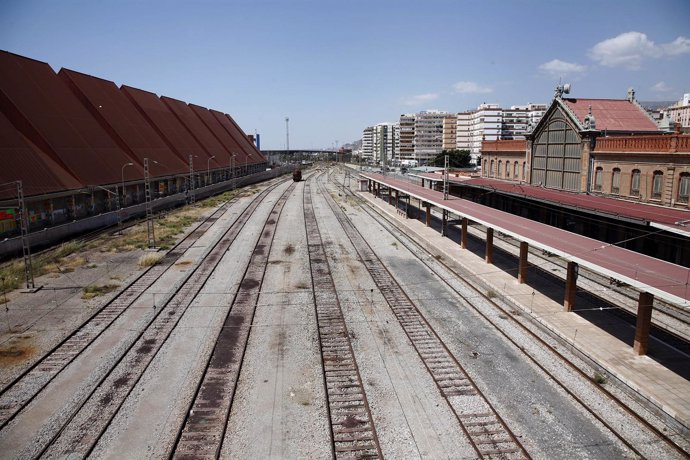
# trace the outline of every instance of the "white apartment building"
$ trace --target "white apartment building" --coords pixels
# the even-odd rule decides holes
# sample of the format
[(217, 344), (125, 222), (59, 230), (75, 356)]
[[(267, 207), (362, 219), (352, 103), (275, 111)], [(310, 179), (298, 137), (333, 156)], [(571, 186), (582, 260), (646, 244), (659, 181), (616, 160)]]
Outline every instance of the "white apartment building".
[(381, 123), (374, 126), (374, 137), (373, 141), (374, 147), (374, 162), (378, 164), (384, 164), (388, 165), (395, 164), (399, 159), (400, 137), (400, 128), (398, 123)]
[(380, 123), (373, 126), (367, 127), (363, 130), (362, 145), (362, 159), (366, 162), (377, 164), (391, 164), (399, 159), (400, 141), (400, 128), (398, 123)]
[(475, 161), (480, 151), (483, 140), (496, 140), (500, 139), (502, 130), (503, 110), (496, 104), (481, 104), (473, 114), (472, 119), (472, 133), (470, 141), (470, 149), (472, 156)]
[(404, 114), (400, 116), (399, 123), (399, 157), (401, 161), (410, 161), (415, 159), (414, 152), (415, 120), (415, 114)]
[(679, 102), (672, 106), (666, 109), (666, 117), (672, 120), (676, 123), (680, 124), (681, 127), (686, 128), (690, 127), (690, 93), (685, 93), (683, 97)]
[(363, 132), (361, 152), (362, 158), (363, 161), (368, 163), (373, 162), (374, 154), (374, 127), (371, 126), (364, 128)]
[(432, 110), (430, 111), (423, 111), (413, 114), (404, 114), (400, 116), (400, 139), (399, 160), (404, 163), (407, 162), (415, 162), (415, 164), (425, 164), (443, 150), (443, 133), (444, 119), (451, 114), (447, 112)]
[(546, 112), (547, 106), (543, 104), (530, 104), (519, 106), (511, 106), (510, 109), (505, 109), (503, 112), (501, 135), (501, 140), (521, 140), (526, 139), (524, 135), (530, 126), (535, 126), (541, 118)]
[[(524, 134), (530, 125), (534, 127), (544, 114), (547, 107), (543, 104), (531, 104), (520, 106), (512, 106), (508, 109), (503, 109), (498, 104), (480, 104), (476, 110), (462, 112), (455, 115), (456, 120), (455, 133), (455, 147), (450, 147), (462, 150), (470, 150), (473, 162), (475, 162), (479, 154), (483, 140), (516, 139), (524, 139)], [(444, 146), (452, 144), (452, 129), (447, 123), (444, 128)]]

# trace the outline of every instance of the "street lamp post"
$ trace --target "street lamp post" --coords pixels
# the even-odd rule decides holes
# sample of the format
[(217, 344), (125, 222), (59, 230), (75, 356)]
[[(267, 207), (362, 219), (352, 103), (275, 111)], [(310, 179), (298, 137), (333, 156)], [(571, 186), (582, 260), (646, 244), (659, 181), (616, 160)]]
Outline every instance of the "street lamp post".
[(210, 161), (216, 157), (214, 154), (213, 156), (209, 157), (207, 161), (207, 185), (211, 184), (210, 183)]
[[(149, 159), (144, 157), (144, 171), (145, 187), (146, 209), (147, 232), (149, 248), (155, 248), (155, 240), (154, 223), (152, 207), (152, 200), (150, 184), (149, 163)], [(157, 160), (150, 160), (154, 163), (158, 164)]]
[(248, 158), (252, 156), (251, 152), (250, 154), (249, 152), (245, 157), (245, 175), (248, 175)]
[(133, 166), (133, 162), (129, 162), (125, 164), (124, 164), (121, 169), (122, 187), (122, 193), (123, 197), (122, 204), (123, 207), (126, 207), (126, 199), (127, 199), (125, 191), (124, 180), (124, 169), (128, 166)]
[(231, 170), (232, 188), (236, 190), (236, 184), (235, 163), (235, 159), (237, 154), (234, 151), (231, 156)]

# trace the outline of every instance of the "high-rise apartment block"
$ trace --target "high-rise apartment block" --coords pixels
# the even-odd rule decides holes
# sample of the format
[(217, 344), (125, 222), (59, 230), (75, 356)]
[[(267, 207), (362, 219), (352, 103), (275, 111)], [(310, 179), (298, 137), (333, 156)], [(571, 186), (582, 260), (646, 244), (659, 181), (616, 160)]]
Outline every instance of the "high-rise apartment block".
[(362, 159), (366, 162), (373, 162), (374, 155), (373, 153), (374, 149), (373, 138), (374, 127), (371, 126), (364, 128), (363, 132), (361, 152)]
[(535, 126), (544, 114), (547, 107), (543, 104), (532, 104), (517, 106), (512, 106), (508, 109), (503, 109), (497, 104), (488, 104), (484, 103), (473, 110), (454, 114), (441, 111), (424, 111), (412, 114), (404, 114), (400, 116), (399, 129), (399, 156), (395, 157), (403, 163), (425, 164), (444, 150), (459, 149), (470, 150), (474, 162), (478, 158), (483, 140), (514, 140), (523, 139), (530, 126)]
[[(455, 146), (450, 148), (470, 150), (474, 162), (479, 154), (483, 140), (508, 140), (525, 139), (524, 135), (529, 126), (534, 126), (541, 118), (546, 110), (546, 105), (540, 104), (531, 104), (520, 106), (512, 106), (508, 109), (504, 109), (496, 104), (482, 104), (475, 110), (469, 111), (456, 114), (455, 139)], [(453, 144), (453, 128), (450, 122), (445, 122), (443, 135), (444, 143), (444, 149)]]
[(399, 119), (400, 133), (400, 147), (399, 152), (400, 160), (407, 161), (414, 159), (414, 146), (415, 124), (415, 114), (402, 114)]
[(450, 115), (448, 112), (437, 111), (424, 111), (413, 114), (404, 114), (400, 116), (400, 159), (402, 163), (424, 164), (431, 160), (443, 150), (444, 119)]
[(362, 158), (368, 162), (378, 164), (391, 164), (395, 162), (399, 159), (400, 143), (400, 125), (397, 123), (380, 123), (363, 129), (362, 148)]

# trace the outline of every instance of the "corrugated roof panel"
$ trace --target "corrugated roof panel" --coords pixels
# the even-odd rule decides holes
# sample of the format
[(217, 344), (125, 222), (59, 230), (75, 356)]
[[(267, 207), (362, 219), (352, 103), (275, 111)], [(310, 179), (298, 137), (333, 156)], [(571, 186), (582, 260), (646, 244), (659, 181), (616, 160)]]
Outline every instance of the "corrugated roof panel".
[[(79, 181), (88, 184), (108, 184), (120, 182), (120, 166), (132, 160), (103, 129), (47, 64), (5, 52), (0, 52), (0, 90), (16, 111), (8, 115), (15, 126), (20, 127), (30, 125), (33, 129), (22, 132), (35, 144), (49, 146), (51, 154), (57, 155), (55, 160), (62, 162)], [(15, 121), (13, 117), (24, 118)]]
[(647, 115), (642, 109), (632, 102), (627, 100), (607, 99), (580, 99), (568, 98), (562, 100), (575, 114), (582, 123), (589, 112), (589, 108), (591, 105), (592, 114), (595, 118), (596, 125), (596, 129), (601, 131), (606, 130), (611, 131), (658, 132), (659, 130), (657, 126)]
[(158, 134), (113, 82), (66, 69), (62, 69), (58, 74), (75, 93), (80, 100), (123, 149), (136, 159), (134, 167), (126, 172), (130, 180), (143, 178), (143, 164), (146, 157), (159, 161), (161, 166), (151, 170), (153, 176), (178, 174), (187, 171), (186, 163), (174, 154)]
[(489, 188), (524, 197), (573, 207), (607, 214), (674, 226), (676, 222), (683, 221), (690, 218), (690, 211), (641, 203), (606, 197), (552, 189), (524, 184), (520, 184), (487, 178), (475, 178), (462, 183), (465, 185)]
[(240, 145), (244, 153), (249, 157), (248, 162), (249, 164), (265, 162), (266, 160), (253, 143), (251, 143), (244, 132), (234, 121), (231, 116), (214, 110), (209, 110), (221, 124)]
[[(194, 113), (186, 103), (166, 96), (161, 96), (161, 100), (175, 115), (197, 141), (204, 149), (204, 154), (199, 156), (199, 160), (205, 168), (208, 163), (212, 169), (226, 166), (224, 158), (231, 153), (226, 150), (214, 135)], [(213, 156), (217, 157), (210, 160), (210, 164), (208, 161)]]
[[(189, 106), (194, 113), (200, 118), (205, 125), (223, 145), (227, 152), (231, 152), (236, 154), (235, 161), (237, 165), (244, 165), (246, 154), (244, 153), (243, 148), (237, 140), (233, 138), (208, 109), (194, 104), (189, 104)], [(230, 153), (228, 153), (227, 161), (229, 161), (229, 157)], [(224, 162), (222, 158), (220, 162)]]
[[(82, 184), (72, 176), (69, 172), (25, 138), (12, 124), (4, 114), (0, 111), (0, 158), (2, 158), (2, 166), (0, 170), (0, 184), (22, 180), (23, 191), (25, 196), (30, 196), (81, 188)], [(16, 197), (16, 188), (11, 185), (3, 185), (0, 189), (0, 199), (11, 199)]]
[(206, 158), (206, 154), (204, 150), (179, 120), (161, 100), (154, 93), (123, 85), (121, 90), (132, 102), (137, 109), (166, 143), (171, 150), (187, 165), (190, 154)]

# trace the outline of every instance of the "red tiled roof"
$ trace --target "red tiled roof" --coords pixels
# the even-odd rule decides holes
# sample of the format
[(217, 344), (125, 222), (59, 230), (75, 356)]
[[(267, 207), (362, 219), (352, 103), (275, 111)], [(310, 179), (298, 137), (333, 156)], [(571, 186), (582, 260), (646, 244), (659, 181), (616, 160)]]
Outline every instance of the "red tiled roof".
[(610, 131), (658, 132), (659, 130), (657, 126), (638, 105), (627, 100), (607, 99), (585, 99), (565, 98), (561, 100), (577, 117), (581, 124), (589, 112), (589, 108), (591, 105), (592, 114), (595, 118), (596, 124), (596, 129), (601, 131), (605, 130)]
[(229, 154), (218, 140), (203, 122), (185, 102), (161, 95), (160, 99), (187, 129), (197, 142), (201, 145), (204, 150), (204, 154), (198, 156), (202, 166), (196, 166), (200, 169), (208, 164), (215, 168), (226, 166), (227, 162), (222, 158)]

